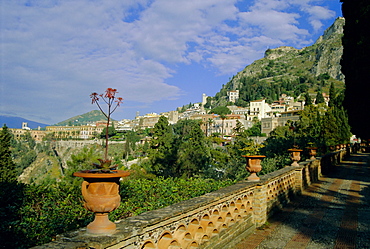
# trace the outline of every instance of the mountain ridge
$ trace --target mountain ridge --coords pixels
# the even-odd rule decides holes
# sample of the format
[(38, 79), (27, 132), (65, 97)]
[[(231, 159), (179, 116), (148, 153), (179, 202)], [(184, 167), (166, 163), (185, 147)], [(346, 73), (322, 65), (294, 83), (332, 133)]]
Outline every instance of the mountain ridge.
[(90, 123), (94, 123), (100, 121), (106, 121), (106, 117), (98, 110), (94, 110), (83, 114), (77, 115), (68, 119), (55, 124), (55, 126), (72, 126), (85, 125)]
[(236, 105), (243, 106), (247, 106), (250, 101), (264, 98), (271, 102), (277, 100), (282, 93), (298, 98), (303, 93), (308, 92), (312, 94), (319, 92), (328, 92), (331, 83), (334, 83), (335, 87), (340, 90), (344, 89), (344, 76), (341, 71), (340, 61), (343, 53), (343, 49), (341, 41), (343, 34), (344, 18), (337, 18), (333, 24), (319, 37), (313, 45), (299, 49), (287, 46), (282, 46), (275, 48), (266, 50), (264, 57), (255, 61), (233, 76), (229, 82), (223, 86), (219, 92), (207, 102), (209, 105), (216, 106), (228, 105), (227, 91), (232, 91), (239, 90), (239, 100)]
[(25, 122), (26, 122), (28, 127), (32, 129), (36, 129), (39, 127), (43, 128), (49, 125), (49, 124), (42, 123), (26, 119), (22, 117), (19, 117), (7, 115), (0, 115), (0, 122), (1, 128), (4, 124), (9, 128), (21, 129), (22, 127), (22, 123)]

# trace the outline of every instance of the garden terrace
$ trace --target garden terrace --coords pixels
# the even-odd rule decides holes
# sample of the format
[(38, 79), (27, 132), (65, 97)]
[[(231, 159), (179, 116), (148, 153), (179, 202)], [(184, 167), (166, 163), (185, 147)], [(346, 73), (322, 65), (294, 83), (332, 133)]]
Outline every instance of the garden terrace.
[(313, 183), (318, 181), (323, 173), (332, 171), (342, 160), (344, 156), (352, 152), (353, 147), (348, 147), (327, 154), (322, 157), (302, 162), (297, 166), (289, 166), (271, 173), (261, 176), (260, 181), (254, 182), (244, 180), (235, 184), (201, 196), (177, 203), (161, 209), (146, 212), (136, 216), (127, 218), (116, 222), (117, 230), (113, 235), (101, 236), (88, 234), (85, 228), (74, 231), (58, 236), (55, 241), (40, 246), (34, 247), (39, 249), (50, 248), (136, 248), (144, 249), (155, 248), (161, 249), (170, 248), (232, 248), (244, 238), (266, 223), (269, 217), (282, 208)]

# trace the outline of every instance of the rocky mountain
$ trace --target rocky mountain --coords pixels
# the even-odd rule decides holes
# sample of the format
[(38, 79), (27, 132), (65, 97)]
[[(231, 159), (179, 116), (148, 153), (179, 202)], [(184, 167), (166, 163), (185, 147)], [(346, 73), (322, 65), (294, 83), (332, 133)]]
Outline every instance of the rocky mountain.
[(324, 33), (324, 35), (319, 38), (314, 45), (316, 45), (316, 62), (312, 69), (312, 73), (316, 76), (322, 74), (327, 73), (333, 78), (344, 82), (344, 76), (341, 71), (340, 61), (343, 53), (343, 48), (341, 39), (343, 35), (343, 27), (345, 22), (344, 18), (338, 18), (333, 25), (328, 28)]
[(343, 49), (341, 39), (343, 35), (343, 28), (345, 20), (342, 18), (337, 18), (335, 22), (317, 40), (313, 45), (300, 49), (284, 46), (272, 49), (267, 49), (263, 58), (258, 60), (247, 66), (242, 71), (237, 73), (228, 83), (224, 85), (220, 91), (212, 100), (212, 105), (227, 105), (227, 91), (235, 90), (239, 90), (240, 98), (236, 105), (246, 106), (249, 101), (264, 98), (271, 102), (277, 99), (280, 94), (285, 93), (294, 97), (298, 97), (307, 91), (312, 94), (319, 91), (328, 93), (329, 86), (333, 82), (337, 89), (344, 89), (344, 76), (341, 71), (340, 61), (343, 53)]

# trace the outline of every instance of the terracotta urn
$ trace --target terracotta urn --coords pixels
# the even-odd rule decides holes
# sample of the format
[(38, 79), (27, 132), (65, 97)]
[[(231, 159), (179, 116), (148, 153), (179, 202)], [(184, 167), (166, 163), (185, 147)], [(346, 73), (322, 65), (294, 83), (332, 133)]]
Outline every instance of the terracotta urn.
[(319, 148), (315, 147), (307, 147), (310, 157), (310, 160), (314, 160), (315, 159), (317, 154), (317, 149)]
[(300, 154), (303, 150), (302, 149), (292, 148), (293, 149), (288, 149), (288, 153), (289, 151), (291, 155), (290, 157), (293, 162), (291, 165), (292, 166), (299, 166), (298, 161), (300, 161), (301, 157), (300, 158)]
[(114, 170), (114, 173), (92, 173), (85, 171), (75, 172), (73, 175), (77, 177), (81, 177), (85, 180), (82, 183), (82, 189), (81, 189), (84, 200), (84, 207), (89, 211), (94, 212), (95, 216), (94, 221), (87, 226), (87, 232), (94, 234), (112, 234), (116, 229), (116, 225), (108, 219), (108, 214), (119, 207), (121, 199), (119, 192), (119, 181), (121, 177), (125, 177), (130, 174), (128, 171)]
[(258, 181), (261, 179), (256, 174), (262, 170), (261, 161), (266, 157), (263, 155), (253, 155), (251, 156), (241, 155), (246, 158), (246, 169), (251, 173), (247, 180), (252, 181)]

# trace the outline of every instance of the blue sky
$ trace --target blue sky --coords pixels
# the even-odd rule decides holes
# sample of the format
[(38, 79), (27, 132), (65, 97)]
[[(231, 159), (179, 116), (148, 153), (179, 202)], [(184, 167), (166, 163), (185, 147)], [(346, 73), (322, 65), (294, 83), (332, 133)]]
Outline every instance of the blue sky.
[(290, 46), (301, 48), (312, 44), (341, 14), (341, 3), (337, 0), (240, 0), (107, 0), (103, 1), (85, 0), (31, 0), (0, 1), (0, 114), (23, 117), (34, 121), (53, 124), (74, 116), (98, 109), (91, 104), (89, 96), (92, 92), (103, 93), (107, 87), (117, 88), (119, 96), (124, 97), (124, 105), (113, 114), (115, 119), (134, 118), (137, 110), (141, 115), (152, 112), (158, 113), (173, 110), (186, 104), (200, 102), (202, 93), (212, 96), (234, 75), (255, 60), (262, 58), (266, 49), (281, 46)]

